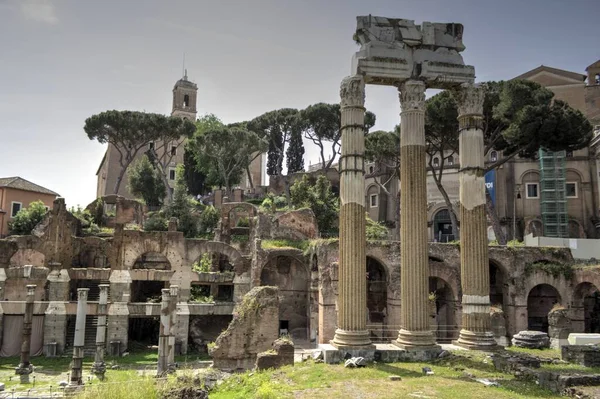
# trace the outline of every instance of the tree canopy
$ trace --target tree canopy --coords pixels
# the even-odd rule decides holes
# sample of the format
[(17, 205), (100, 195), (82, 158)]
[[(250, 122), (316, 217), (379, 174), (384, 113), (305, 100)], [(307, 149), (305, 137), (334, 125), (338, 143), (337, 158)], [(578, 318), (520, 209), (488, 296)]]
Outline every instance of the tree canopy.
[(130, 192), (137, 197), (143, 199), (146, 204), (151, 207), (158, 207), (162, 205), (166, 192), (166, 187), (160, 175), (160, 173), (150, 162), (147, 156), (143, 155), (128, 168), (128, 179)]
[(310, 178), (306, 175), (302, 175), (302, 179), (296, 181), (292, 186), (290, 190), (291, 194), (291, 203), (296, 209), (304, 207), (311, 208), (316, 217), (318, 226), (321, 234), (331, 234), (337, 232), (338, 228), (339, 199), (333, 194), (329, 180), (323, 175), (319, 175), (316, 180)]
[[(113, 193), (118, 193), (125, 171), (138, 154), (148, 147), (149, 143), (160, 141), (165, 143), (165, 152), (171, 153), (167, 143), (179, 140), (183, 137), (189, 137), (195, 130), (194, 124), (179, 117), (172, 117), (159, 114), (130, 111), (123, 111), (111, 110), (94, 115), (86, 119), (84, 129), (90, 140), (96, 140), (102, 144), (112, 144), (119, 155), (118, 160), (121, 169), (117, 177)], [(163, 165), (161, 156), (155, 157), (159, 162), (159, 167)]]
[(43, 202), (38, 200), (33, 202), (26, 208), (20, 210), (11, 221), (8, 222), (9, 235), (29, 235), (33, 230), (42, 220), (47, 212), (46, 208)]
[[(312, 141), (319, 149), (319, 154), (321, 159), (322, 169), (326, 169), (330, 168), (339, 153), (341, 145), (341, 121), (340, 104), (317, 103), (308, 107), (300, 112), (299, 119), (305, 138)], [(376, 116), (372, 112), (366, 111), (364, 120), (365, 134), (375, 125)], [(329, 147), (331, 154), (330, 158), (326, 160), (326, 144), (329, 143)]]

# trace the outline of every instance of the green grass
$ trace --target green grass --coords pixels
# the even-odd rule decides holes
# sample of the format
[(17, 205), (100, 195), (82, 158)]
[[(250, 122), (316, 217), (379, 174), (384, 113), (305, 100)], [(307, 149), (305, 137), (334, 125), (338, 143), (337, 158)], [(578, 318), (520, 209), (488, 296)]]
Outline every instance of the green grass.
[[(234, 399), (251, 398), (266, 399), (289, 398), (393, 398), (408, 397), (412, 394), (435, 398), (559, 398), (548, 391), (541, 389), (534, 384), (516, 380), (511, 376), (497, 372), (489, 360), (483, 355), (478, 354), (473, 356), (465, 356), (437, 362), (435, 364), (411, 363), (374, 364), (362, 369), (348, 369), (340, 365), (315, 364), (311, 361), (280, 369), (246, 373), (234, 376), (223, 383), (210, 395), (211, 399)], [(500, 387), (487, 387), (464, 376), (465, 372), (473, 374), (478, 378), (486, 378), (498, 381)], [(425, 366), (430, 366), (436, 375), (424, 376), (421, 368)], [(389, 381), (389, 375), (401, 376), (402, 381)]]
[(305, 240), (293, 240), (280, 239), (276, 240), (264, 240), (260, 243), (263, 249), (298, 249), (304, 251), (309, 247), (311, 241)]

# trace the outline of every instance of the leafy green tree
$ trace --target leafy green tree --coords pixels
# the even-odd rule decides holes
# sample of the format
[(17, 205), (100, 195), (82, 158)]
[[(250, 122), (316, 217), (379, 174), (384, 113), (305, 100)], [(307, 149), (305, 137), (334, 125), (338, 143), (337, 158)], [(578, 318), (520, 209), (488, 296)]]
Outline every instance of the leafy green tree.
[[(516, 156), (531, 157), (541, 148), (552, 151), (572, 151), (586, 147), (592, 137), (592, 126), (582, 113), (572, 108), (562, 101), (553, 99), (554, 93), (534, 82), (522, 80), (513, 80), (505, 82), (488, 82), (483, 84), (485, 91), (483, 110), (484, 151), (486, 155), (491, 151), (501, 151), (502, 155), (494, 162), (486, 166), (485, 173), (497, 168)], [(436, 137), (435, 131), (445, 137), (445, 147), (458, 153), (458, 129), (453, 130), (449, 128), (455, 123), (455, 115), (452, 107), (456, 108), (455, 92), (455, 97), (444, 94), (436, 107), (428, 107), (427, 112), (426, 139), (428, 143)], [(500, 226), (500, 222), (492, 203), (491, 198), (487, 192), (487, 213), (491, 220), (498, 243), (506, 246), (506, 237)], [(434, 102), (433, 97), (428, 103)], [(443, 186), (438, 186), (443, 192)]]
[(220, 217), (218, 210), (213, 206), (207, 206), (200, 215), (199, 226), (199, 233), (202, 235), (212, 235), (217, 227)]
[(184, 151), (184, 174), (189, 194), (194, 195), (194, 196), (204, 194), (205, 190), (205, 186), (206, 176), (201, 170), (198, 166), (194, 152), (188, 148), (187, 144)]
[(33, 230), (43, 219), (47, 211), (43, 202), (38, 200), (33, 202), (26, 208), (21, 209), (12, 220), (8, 222), (9, 235), (29, 235)]
[(387, 196), (389, 200), (393, 202), (395, 211), (394, 216), (395, 225), (394, 232), (397, 240), (399, 239), (400, 221), (400, 201), (399, 192), (393, 192), (392, 187), (392, 182), (400, 177), (400, 127), (397, 125), (395, 130), (391, 132), (381, 131), (376, 131), (367, 135), (365, 139), (365, 159), (376, 164), (376, 173), (370, 176), (374, 181)]
[[(431, 175), (437, 187), (443, 198), (449, 213), (453, 233), (456, 240), (460, 240), (460, 232), (458, 228), (457, 216), (452, 203), (442, 183), (443, 174), (447, 166), (453, 166), (458, 147), (458, 113), (455, 101), (450, 91), (442, 91), (426, 101), (425, 124), (425, 131), (426, 151), (428, 158), (428, 164)], [(438, 162), (434, 163), (437, 158)], [(451, 158), (452, 162), (448, 162)]]
[(339, 200), (331, 190), (331, 185), (328, 179), (323, 175), (318, 176), (316, 180), (309, 178), (306, 174), (301, 179), (295, 182), (290, 189), (291, 195), (291, 202), (295, 209), (309, 207), (315, 215), (320, 233), (330, 233), (337, 232), (338, 226)]
[[(90, 140), (97, 140), (99, 143), (113, 145), (118, 154), (118, 161), (121, 168), (115, 182), (114, 193), (118, 193), (124, 175), (128, 167), (138, 155), (148, 148), (150, 143), (161, 141), (163, 145), (163, 149), (170, 154), (170, 148), (169, 144), (191, 135), (195, 129), (192, 123), (177, 117), (169, 117), (164, 115), (132, 111), (121, 111), (111, 110), (94, 115), (86, 119), (84, 129)], [(157, 164), (164, 169), (165, 155), (155, 156)]]
[(133, 163), (128, 170), (129, 189), (132, 194), (139, 198), (143, 199), (146, 204), (151, 207), (161, 207), (166, 193), (166, 188), (160, 173), (150, 162), (147, 156), (144, 155)]
[(207, 173), (207, 180), (214, 185), (225, 186), (227, 193), (230, 194), (234, 184), (239, 183), (242, 175), (247, 169), (257, 153), (265, 152), (267, 148), (267, 141), (255, 133), (236, 125), (232, 126), (218, 126), (210, 128), (203, 132), (198, 132), (189, 143), (191, 149), (195, 152), (198, 162)]
[(198, 226), (199, 222), (198, 217), (195, 213), (191, 198), (188, 196), (184, 173), (184, 169), (183, 165), (178, 165), (176, 172), (176, 181), (173, 195), (173, 199), (169, 205), (165, 208), (165, 216), (168, 218), (174, 217), (178, 219), (178, 230), (184, 233), (184, 237), (191, 238), (196, 237), (198, 233)]
[[(266, 139), (268, 144), (267, 169), (267, 174), (271, 176), (283, 174), (283, 163), (286, 152), (286, 145), (291, 145), (292, 133), (299, 128), (300, 124), (298, 109), (285, 108), (277, 110), (271, 111), (259, 116), (248, 122), (247, 128), (255, 133), (260, 137)], [(287, 150), (288, 154), (292, 154), (294, 158), (297, 158), (299, 153), (304, 153), (302, 141), (294, 139), (293, 149)]]
[(287, 149), (286, 155), (286, 159), (287, 173), (290, 174), (302, 171), (304, 170), (304, 154), (305, 150), (302, 141), (302, 135), (300, 129), (296, 129), (291, 132), (290, 144)]
[(145, 222), (143, 228), (146, 231), (168, 231), (168, 222), (166, 218), (159, 212), (152, 212), (149, 216)]
[[(330, 168), (339, 153), (341, 145), (341, 121), (340, 104), (317, 103), (308, 107), (300, 112), (299, 118), (305, 138), (312, 141), (318, 147), (322, 165), (322, 169), (326, 169)], [(372, 112), (366, 111), (364, 121), (366, 135), (374, 125), (377, 117)], [(326, 160), (326, 149), (325, 147), (328, 142), (330, 146), (329, 149), (331, 156), (329, 160)]]

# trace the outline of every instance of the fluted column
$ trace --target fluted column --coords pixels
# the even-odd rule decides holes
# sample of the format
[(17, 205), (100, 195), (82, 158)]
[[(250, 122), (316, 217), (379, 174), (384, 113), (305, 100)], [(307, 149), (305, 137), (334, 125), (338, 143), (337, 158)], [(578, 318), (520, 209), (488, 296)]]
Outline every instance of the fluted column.
[(462, 327), (456, 344), (472, 349), (493, 349), (496, 345), (491, 329), (488, 246), (487, 233), (487, 223), (485, 209), (484, 144), (482, 127), (484, 92), (483, 88), (470, 84), (464, 84), (456, 95), (458, 104), (460, 169), (459, 173), (460, 191), (461, 240), (461, 271), (462, 301)]
[(341, 130), (342, 130), (340, 166), (340, 203), (339, 272), (337, 328), (331, 344), (339, 348), (366, 348), (372, 345), (366, 325), (367, 320), (365, 231), (364, 154), (364, 113), (365, 84), (362, 76), (350, 76), (342, 81), (340, 92), (341, 100)]
[(77, 385), (82, 385), (82, 366), (84, 355), (85, 332), (87, 309), (87, 301), (89, 288), (78, 288), (77, 292), (78, 294), (77, 312), (76, 314), (75, 331), (73, 349), (72, 367), (70, 381), (70, 385), (74, 386)]
[(19, 375), (21, 383), (29, 383), (29, 375), (33, 372), (33, 367), (30, 362), (30, 356), (31, 336), (32, 328), (33, 310), (36, 285), (27, 285), (27, 292), (23, 325), (20, 362), (19, 366), (15, 369), (15, 373)]
[(425, 85), (422, 81), (411, 80), (404, 83), (399, 87), (401, 108), (400, 168), (401, 172), (401, 283), (401, 327), (395, 344), (405, 349), (431, 349), (436, 348), (434, 335), (430, 329), (428, 309), (429, 268), (428, 261), (427, 218), (426, 161), (424, 124), (425, 108)]
[(110, 285), (108, 284), (99, 284), (100, 291), (98, 309), (98, 318), (96, 336), (96, 350), (94, 362), (92, 366), (92, 372), (98, 375), (101, 380), (104, 376), (106, 369), (104, 358), (106, 346), (107, 313), (108, 293)]

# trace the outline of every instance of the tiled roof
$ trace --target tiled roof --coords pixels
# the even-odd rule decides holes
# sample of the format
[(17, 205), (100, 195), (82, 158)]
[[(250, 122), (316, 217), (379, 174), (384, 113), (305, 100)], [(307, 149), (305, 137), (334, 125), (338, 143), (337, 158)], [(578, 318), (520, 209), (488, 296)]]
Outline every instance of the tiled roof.
[(17, 176), (18, 177), (12, 177), (0, 178), (0, 187), (4, 187), (33, 192), (52, 195), (59, 196), (59, 194), (53, 191), (33, 183), (29, 181)]

